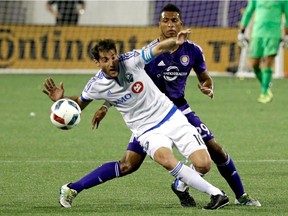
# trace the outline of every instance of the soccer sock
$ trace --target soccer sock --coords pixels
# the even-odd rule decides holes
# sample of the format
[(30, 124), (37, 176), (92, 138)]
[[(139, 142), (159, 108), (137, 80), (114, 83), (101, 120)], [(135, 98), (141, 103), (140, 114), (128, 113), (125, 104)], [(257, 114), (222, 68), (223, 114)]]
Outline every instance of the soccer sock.
[(228, 158), (227, 162), (223, 164), (217, 165), (217, 167), (221, 175), (223, 176), (230, 186), (230, 187), (233, 191), (237, 199), (244, 194), (244, 187), (243, 187), (241, 179), (232, 160), (228, 154)]
[(256, 77), (261, 84), (262, 86), (262, 73), (261, 68), (253, 68), (253, 70), (255, 74)]
[(272, 79), (272, 69), (270, 68), (266, 68), (263, 70), (262, 85), (262, 94), (267, 94), (267, 91), (269, 87), (270, 83)]
[(168, 172), (171, 174), (171, 175), (182, 181), (188, 185), (191, 186), (201, 192), (208, 193), (206, 194), (213, 195), (222, 194), (221, 190), (215, 187), (202, 178), (196, 171), (183, 164), (180, 162), (178, 162), (177, 166), (172, 170)]
[(120, 173), (120, 168), (119, 161), (115, 161), (113, 162), (108, 162), (100, 166), (96, 169), (79, 180), (79, 181), (69, 184), (69, 188), (76, 190), (79, 194), (83, 189), (88, 189), (95, 186), (103, 183), (114, 178), (121, 176)]
[(184, 192), (188, 187), (184, 182), (179, 180), (180, 179), (175, 179), (174, 184), (173, 182), (173, 187), (178, 191)]

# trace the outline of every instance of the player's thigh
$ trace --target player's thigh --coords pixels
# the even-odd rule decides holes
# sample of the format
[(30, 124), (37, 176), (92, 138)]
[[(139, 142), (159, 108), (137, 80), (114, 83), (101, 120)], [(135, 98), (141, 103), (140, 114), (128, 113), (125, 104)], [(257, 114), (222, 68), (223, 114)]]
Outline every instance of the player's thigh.
[(141, 145), (147, 154), (154, 160), (154, 155), (157, 150), (161, 148), (166, 148), (171, 150), (172, 151), (173, 144), (172, 140), (168, 138), (165, 134), (160, 131), (159, 132), (159, 128), (157, 128), (139, 137), (138, 140), (139, 140)]
[(194, 126), (201, 135), (203, 140), (204, 140), (205, 144), (206, 143), (210, 140), (214, 138), (213, 134), (212, 133), (208, 127), (205, 123), (201, 121), (200, 117), (196, 116), (194, 112), (191, 112), (185, 115), (188, 120), (189, 123)]
[(166, 131), (167, 135), (173, 142), (175, 146), (178, 150), (180, 154), (182, 154), (187, 160), (191, 154), (195, 151), (202, 149), (207, 149), (207, 148), (201, 136), (198, 132), (196, 128), (189, 123), (184, 115), (179, 111), (180, 112), (177, 112), (173, 115), (164, 129)]

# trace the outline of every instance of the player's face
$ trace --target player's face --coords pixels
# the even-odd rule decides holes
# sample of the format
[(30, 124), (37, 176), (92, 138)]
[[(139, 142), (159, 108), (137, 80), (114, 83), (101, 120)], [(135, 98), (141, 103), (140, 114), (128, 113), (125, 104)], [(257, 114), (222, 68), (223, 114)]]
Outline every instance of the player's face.
[(118, 56), (115, 50), (111, 50), (107, 51), (99, 52), (100, 59), (98, 60), (100, 61), (95, 60), (96, 64), (100, 67), (107, 76), (111, 78), (116, 78), (118, 75)]
[(181, 31), (182, 25), (182, 21), (181, 21), (179, 13), (175, 12), (164, 11), (163, 13), (162, 11), (161, 17), (159, 23), (159, 29), (160, 27), (161, 35), (162, 39), (164, 39), (172, 37), (176, 37), (179, 32)]

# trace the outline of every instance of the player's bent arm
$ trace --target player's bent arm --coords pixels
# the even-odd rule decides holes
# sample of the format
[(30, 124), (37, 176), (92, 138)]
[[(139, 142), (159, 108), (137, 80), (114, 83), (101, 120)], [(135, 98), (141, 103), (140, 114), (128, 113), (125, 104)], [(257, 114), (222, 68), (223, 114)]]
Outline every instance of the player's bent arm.
[(201, 86), (204, 86), (213, 90), (214, 86), (213, 85), (213, 81), (211, 77), (207, 71), (197, 74), (198, 81), (203, 85)]
[(112, 105), (107, 101), (105, 101), (102, 105), (101, 109), (102, 108), (105, 108), (107, 113), (109, 109)]
[(106, 102), (95, 112), (93, 117), (92, 120), (92, 129), (94, 129), (96, 124), (96, 128), (98, 128), (100, 123), (105, 116), (108, 111), (108, 109), (112, 106), (108, 101), (104, 101)]
[(197, 74), (197, 77), (199, 82), (198, 86), (202, 93), (205, 94), (211, 98), (215, 97), (214, 96), (214, 88), (213, 81), (211, 77), (207, 71)]

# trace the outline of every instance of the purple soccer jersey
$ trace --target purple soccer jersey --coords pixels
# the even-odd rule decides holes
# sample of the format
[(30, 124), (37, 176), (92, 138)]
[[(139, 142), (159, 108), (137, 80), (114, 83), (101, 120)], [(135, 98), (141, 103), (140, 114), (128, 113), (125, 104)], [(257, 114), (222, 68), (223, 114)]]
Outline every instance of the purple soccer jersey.
[[(168, 96), (168, 97), (185, 115), (190, 123), (195, 126), (205, 142), (213, 138), (213, 134), (208, 128), (195, 113), (196, 112), (191, 111), (189, 105), (185, 99), (185, 90), (187, 79), (192, 69), (193, 69), (196, 74), (198, 74), (206, 71), (206, 64), (204, 56), (201, 48), (197, 45), (188, 40), (172, 53), (166, 53), (162, 54), (146, 65), (145, 70), (150, 77), (159, 89)], [(157, 39), (153, 41), (147, 46), (154, 46), (161, 41)]]
[[(175, 52), (171, 53), (165, 53), (159, 56), (145, 66), (145, 70), (150, 77), (159, 89), (169, 97), (174, 103), (178, 107), (186, 104), (184, 98), (186, 82), (192, 68), (196, 73), (200, 73), (206, 71), (206, 65), (204, 57), (201, 48), (195, 44), (187, 40), (185, 43), (178, 48)], [(147, 46), (154, 46), (159, 43), (159, 39), (156, 39)]]

